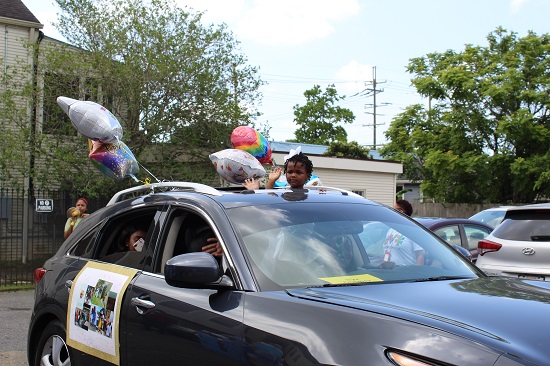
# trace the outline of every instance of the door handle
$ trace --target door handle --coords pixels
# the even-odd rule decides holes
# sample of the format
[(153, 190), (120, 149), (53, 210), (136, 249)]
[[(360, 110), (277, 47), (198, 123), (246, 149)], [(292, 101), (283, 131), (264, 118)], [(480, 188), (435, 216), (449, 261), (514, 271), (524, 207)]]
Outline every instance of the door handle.
[(136, 306), (136, 310), (137, 310), (139, 314), (143, 314), (144, 312), (143, 308), (147, 309), (151, 309), (155, 308), (156, 304), (151, 301), (139, 298), (140, 297), (135, 297), (131, 299), (131, 304)]
[(73, 281), (72, 280), (68, 280), (65, 282), (65, 286), (68, 290), (69, 292), (69, 294), (73, 283)]

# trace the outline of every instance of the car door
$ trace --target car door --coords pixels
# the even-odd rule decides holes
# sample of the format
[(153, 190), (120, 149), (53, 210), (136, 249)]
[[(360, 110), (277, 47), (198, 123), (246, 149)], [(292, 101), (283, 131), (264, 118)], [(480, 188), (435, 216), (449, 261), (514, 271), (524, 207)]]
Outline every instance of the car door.
[[(69, 251), (67, 258), (71, 263), (61, 275), (58, 281), (67, 288), (61, 289), (55, 299), (69, 304), (69, 289), (76, 291), (80, 289), (86, 289), (79, 297), (84, 300), (72, 302), (72, 308), (68, 309), (68, 316), (74, 314), (74, 322), (69, 322), (67, 334), (71, 334), (71, 328), (79, 328), (89, 332), (86, 336), (78, 338), (77, 342), (86, 346), (90, 344), (81, 342), (85, 337), (86, 341), (95, 344), (83, 352), (75, 352), (75, 363), (86, 365), (101, 365), (113, 364), (99, 358), (95, 351), (105, 349), (100, 346), (116, 341), (122, 327), (117, 326), (120, 322), (117, 318), (115, 303), (118, 301), (116, 293), (104, 290), (109, 287), (92, 286), (101, 283), (105, 284), (104, 277), (117, 272), (120, 267), (131, 267), (139, 273), (150, 261), (156, 241), (155, 229), (158, 225), (158, 219), (162, 210), (162, 206), (150, 205), (145, 207), (121, 209), (120, 212), (100, 221), (91, 229), (86, 232)], [(135, 225), (139, 222), (148, 231), (142, 251), (130, 252), (136, 256), (126, 256), (127, 252), (116, 253), (124, 227)], [(88, 284), (87, 289), (75, 279), (88, 262), (105, 266), (94, 273), (102, 273), (97, 277), (89, 277), (84, 284)], [(93, 348), (99, 344), (99, 348)], [(108, 301), (112, 298), (113, 302)]]
[(242, 343), (242, 330), (244, 294), (239, 291), (227, 290), (197, 289), (172, 287), (166, 283), (163, 273), (163, 265), (168, 258), (183, 251), (178, 248), (182, 243), (185, 216), (188, 212), (181, 208), (168, 213), (160, 240), (157, 271), (145, 271), (138, 275), (127, 291), (123, 303), (122, 316), (125, 323), (125, 333), (121, 340), (121, 346), (125, 355), (125, 364), (133, 366), (159, 364), (179, 364), (183, 362), (192, 365), (242, 365), (243, 350)]

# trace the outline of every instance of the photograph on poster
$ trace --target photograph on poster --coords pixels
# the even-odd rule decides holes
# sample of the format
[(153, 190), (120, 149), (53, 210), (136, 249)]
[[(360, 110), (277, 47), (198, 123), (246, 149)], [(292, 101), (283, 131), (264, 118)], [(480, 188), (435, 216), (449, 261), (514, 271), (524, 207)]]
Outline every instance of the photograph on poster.
[(95, 286), (85, 285), (80, 292), (80, 299), (85, 292), (85, 297), (82, 302), (77, 299), (74, 316), (75, 324), (84, 330), (88, 331), (92, 331), (104, 336), (111, 338), (112, 334), (114, 306), (116, 301), (117, 293), (110, 291), (114, 283), (99, 279)]

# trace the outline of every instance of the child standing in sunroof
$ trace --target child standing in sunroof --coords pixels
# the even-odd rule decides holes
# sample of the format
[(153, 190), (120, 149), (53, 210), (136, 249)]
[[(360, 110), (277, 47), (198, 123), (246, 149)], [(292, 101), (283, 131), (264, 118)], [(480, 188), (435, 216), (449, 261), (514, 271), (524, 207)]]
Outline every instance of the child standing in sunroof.
[[(289, 155), (285, 156), (284, 171), (288, 185), (294, 189), (303, 189), (305, 184), (311, 177), (313, 170), (313, 165), (310, 159), (301, 152), (301, 148), (299, 147), (295, 150), (291, 150)], [(279, 167), (275, 167), (269, 175), (265, 188), (270, 189), (274, 188), (276, 182), (280, 177), (283, 171), (283, 169)], [(245, 188), (253, 190), (255, 189), (259, 189), (260, 184), (259, 180), (255, 181), (252, 179), (247, 179), (243, 185)]]
[[(284, 168), (284, 172), (286, 175), (286, 179), (291, 188), (296, 189), (303, 189), (305, 184), (311, 177), (313, 170), (313, 165), (310, 159), (300, 151), (297, 151), (294, 155), (290, 155), (285, 161)], [(266, 185), (266, 189), (272, 189), (274, 186), (276, 181), (280, 176), (282, 172), (281, 168), (277, 167), (270, 173)]]

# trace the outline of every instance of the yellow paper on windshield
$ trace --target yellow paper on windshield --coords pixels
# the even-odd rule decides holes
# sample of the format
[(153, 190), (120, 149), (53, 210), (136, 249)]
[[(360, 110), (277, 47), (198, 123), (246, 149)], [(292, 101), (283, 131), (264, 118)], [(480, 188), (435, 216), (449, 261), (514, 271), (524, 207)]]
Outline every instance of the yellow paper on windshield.
[(379, 278), (368, 274), (361, 274), (363, 275), (345, 276), (332, 277), (324, 278), (319, 278), (332, 284), (349, 284), (353, 283), (372, 282), (379, 282), (383, 280)]

